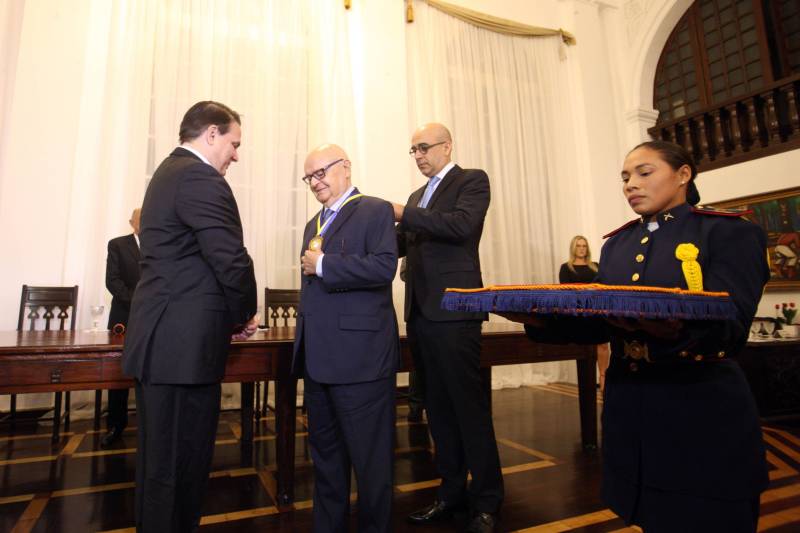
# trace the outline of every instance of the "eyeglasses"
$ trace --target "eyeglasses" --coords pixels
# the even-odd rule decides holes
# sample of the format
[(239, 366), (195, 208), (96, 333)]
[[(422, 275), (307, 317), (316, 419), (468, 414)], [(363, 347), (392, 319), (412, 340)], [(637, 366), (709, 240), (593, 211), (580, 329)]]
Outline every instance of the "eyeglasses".
[(427, 154), (430, 149), (436, 146), (446, 143), (448, 141), (444, 141), (432, 144), (421, 143), (417, 145), (412, 145), (409, 151), (409, 155), (415, 156), (417, 152), (421, 153), (423, 155)]
[(322, 180), (326, 176), (326, 172), (334, 165), (345, 160), (340, 158), (317, 170), (301, 178), (303, 182), (310, 186), (313, 177), (318, 180)]

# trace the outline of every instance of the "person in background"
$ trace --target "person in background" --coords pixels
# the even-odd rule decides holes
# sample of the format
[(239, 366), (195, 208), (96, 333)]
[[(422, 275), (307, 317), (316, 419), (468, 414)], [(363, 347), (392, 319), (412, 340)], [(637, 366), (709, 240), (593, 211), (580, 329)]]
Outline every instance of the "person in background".
[[(559, 271), (559, 283), (565, 284), (584, 283), (591, 283), (597, 278), (598, 264), (592, 261), (588, 241), (583, 235), (577, 235), (571, 239), (569, 250), (569, 260), (562, 264)], [(609, 364), (610, 352), (607, 342), (597, 345), (597, 361), (599, 374), (600, 390), (604, 390), (605, 376)]]
[[(141, 257), (139, 243), (141, 208), (133, 209), (129, 222), (133, 230), (131, 234), (109, 240), (106, 269), (106, 287), (112, 295), (112, 300), (108, 323), (108, 329), (112, 331), (117, 324), (127, 327), (132, 297), (140, 276), (139, 262)], [(107, 432), (100, 441), (101, 448), (108, 448), (120, 438), (128, 422), (128, 407), (129, 389), (108, 389), (108, 398)]]
[(700, 198), (695, 182), (697, 170), (692, 156), (682, 147), (662, 140), (640, 143), (626, 156), (621, 175), (622, 193), (638, 217), (608, 234), (601, 256), (597, 281), (608, 285), (645, 286), (728, 292), (737, 312), (728, 320), (706, 321), (609, 318), (605, 320), (565, 317), (545, 318), (530, 314), (505, 314), (512, 320), (525, 322), (527, 335), (540, 342), (611, 343), (611, 359), (607, 374), (602, 417), (603, 500), (627, 524), (640, 525), (646, 533), (689, 531), (748, 533), (757, 531), (760, 494), (769, 483), (764, 444), (756, 404), (741, 368), (732, 359), (746, 343), (750, 326), (769, 275), (766, 252), (767, 238), (762, 228), (740, 217), (739, 213), (698, 206)]
[(201, 101), (191, 107), (182, 118), (179, 134), (180, 145), (156, 168), (143, 201), (140, 238), (142, 256), (140, 281), (134, 294), (122, 358), (124, 373), (135, 378), (138, 422), (135, 518), (138, 533), (190, 532), (198, 529), (213, 455), (220, 408), (221, 386), (232, 336), (241, 340), (257, 331), (257, 293), (253, 263), (243, 243), (242, 225), (234, 194), (224, 177), (230, 164), (237, 161), (241, 137), (240, 115), (227, 106), (213, 101)]

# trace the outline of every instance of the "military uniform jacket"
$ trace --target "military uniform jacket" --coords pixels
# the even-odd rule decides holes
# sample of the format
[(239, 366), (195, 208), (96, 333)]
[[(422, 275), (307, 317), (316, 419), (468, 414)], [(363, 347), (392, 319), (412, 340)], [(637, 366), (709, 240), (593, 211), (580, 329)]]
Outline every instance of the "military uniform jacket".
[(743, 347), (769, 272), (766, 257), (766, 236), (761, 228), (737, 216), (729, 216), (685, 204), (657, 215), (659, 228), (651, 233), (646, 222), (634, 220), (611, 234), (602, 251), (597, 282), (607, 284), (688, 288), (676, 250), (679, 244), (693, 243), (699, 250), (697, 260), (702, 269), (704, 291), (728, 291), (738, 310), (736, 320), (721, 322), (687, 321), (675, 340), (663, 340), (605, 326), (605, 322), (558, 320), (546, 335), (527, 327), (530, 336), (544, 341), (548, 335), (586, 342), (611, 341), (612, 355), (606, 378), (603, 418), (604, 499), (622, 518), (631, 518), (640, 486), (684, 494), (723, 499), (748, 499), (764, 490), (768, 482), (764, 448), (755, 402), (740, 367), (730, 359)]

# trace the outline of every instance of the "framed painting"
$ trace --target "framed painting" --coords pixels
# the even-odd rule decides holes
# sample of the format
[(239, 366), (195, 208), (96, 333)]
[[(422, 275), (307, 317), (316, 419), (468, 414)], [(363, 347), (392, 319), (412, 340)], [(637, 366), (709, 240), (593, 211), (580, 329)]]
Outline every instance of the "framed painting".
[(800, 186), (782, 190), (712, 203), (714, 207), (748, 209), (753, 211), (746, 218), (762, 226), (767, 233), (768, 241), (768, 250), (771, 276), (765, 290), (800, 290)]

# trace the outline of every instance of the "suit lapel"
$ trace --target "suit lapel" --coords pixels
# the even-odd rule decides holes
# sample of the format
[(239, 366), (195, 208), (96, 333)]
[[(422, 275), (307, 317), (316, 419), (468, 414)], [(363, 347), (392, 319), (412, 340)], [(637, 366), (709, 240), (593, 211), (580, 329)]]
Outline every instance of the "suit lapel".
[(444, 192), (447, 189), (453, 184), (463, 171), (458, 165), (455, 165), (444, 177), (439, 185), (437, 186), (435, 191), (428, 202), (427, 208), (430, 209), (434, 207), (438, 199)]
[(409, 198), (407, 205), (407, 207), (417, 207), (419, 204), (426, 188), (426, 186), (424, 186), (419, 189), (413, 192)]
[(134, 262), (137, 263), (141, 260), (141, 253), (136, 241), (134, 234), (130, 234), (126, 240), (127, 250)]
[[(340, 207), (339, 211), (332, 222), (330, 228), (325, 233), (323, 244), (323, 251), (330, 242), (336, 233), (345, 223), (355, 211), (362, 198), (357, 198)], [(359, 190), (356, 188), (352, 191), (352, 195), (360, 194)]]

